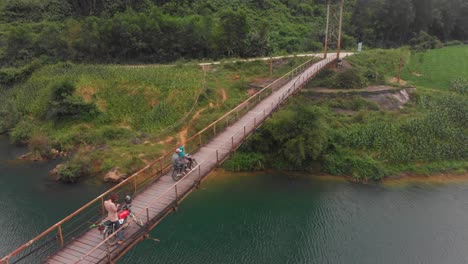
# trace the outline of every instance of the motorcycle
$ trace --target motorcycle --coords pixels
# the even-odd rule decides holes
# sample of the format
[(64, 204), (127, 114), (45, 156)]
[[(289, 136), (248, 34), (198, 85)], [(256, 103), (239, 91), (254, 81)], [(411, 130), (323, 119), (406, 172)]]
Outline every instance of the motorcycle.
[[(173, 166), (171, 176), (175, 182), (181, 179), (185, 174), (183, 165), (179, 165), (173, 164)], [(185, 154), (184, 156), (186, 168), (189, 171), (196, 167), (198, 164), (198, 163), (194, 157), (193, 157), (189, 154)]]
[[(131, 217), (138, 226), (143, 227), (144, 225), (141, 219), (137, 218), (132, 211), (130, 207), (131, 207), (132, 198), (128, 194), (125, 198), (125, 203), (121, 207), (118, 213), (118, 219), (120, 226), (123, 226), (122, 231), (129, 226), (131, 222), (128, 222), (128, 218)], [(104, 221), (98, 224), (94, 224), (89, 228), (93, 228), (97, 227), (100, 232), (103, 236), (103, 240), (105, 240), (108, 245), (115, 245), (117, 242), (117, 236), (111, 236), (116, 230), (115, 223), (109, 220)]]

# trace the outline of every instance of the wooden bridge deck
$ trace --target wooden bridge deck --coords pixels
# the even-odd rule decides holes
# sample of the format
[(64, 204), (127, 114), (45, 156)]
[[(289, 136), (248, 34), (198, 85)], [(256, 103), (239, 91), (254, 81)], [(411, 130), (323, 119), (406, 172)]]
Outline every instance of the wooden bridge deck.
[[(171, 212), (178, 203), (196, 187), (197, 183), (222, 161), (227, 158), (229, 154), (241, 144), (246, 137), (251, 133), (288, 97), (311, 78), (328, 63), (334, 60), (335, 56), (331, 54), (328, 59), (315, 63), (298, 76), (293, 78), (277, 91), (264, 99), (237, 121), (218, 134), (197, 152), (192, 154), (200, 164), (176, 184), (168, 173), (161, 177), (134, 198), (132, 208), (134, 212), (144, 223), (151, 224), (151, 228)], [(91, 229), (83, 235), (75, 239), (46, 260), (46, 263), (58, 264), (71, 263), (108, 263), (123, 254), (135, 244), (145, 234), (134, 222), (124, 231), (125, 244), (108, 247), (103, 241), (102, 234), (96, 229)]]

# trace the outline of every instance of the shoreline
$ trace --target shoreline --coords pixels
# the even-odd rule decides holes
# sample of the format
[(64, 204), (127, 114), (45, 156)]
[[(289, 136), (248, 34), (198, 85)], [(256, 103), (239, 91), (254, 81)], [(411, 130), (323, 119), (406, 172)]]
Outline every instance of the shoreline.
[(468, 172), (458, 174), (454, 172), (437, 173), (430, 175), (426, 175), (411, 173), (403, 173), (398, 176), (386, 177), (380, 181), (372, 182), (373, 181), (365, 182), (361, 182), (354, 180), (349, 176), (336, 176), (324, 173), (319, 173), (313, 174), (305, 172), (291, 171), (283, 171), (267, 170), (252, 172), (231, 172), (221, 168), (219, 168), (212, 172), (207, 176), (206, 180), (210, 180), (216, 178), (222, 178), (235, 176), (236, 177), (241, 177), (256, 176), (262, 174), (284, 174), (290, 177), (307, 177), (320, 180), (327, 181), (345, 182), (363, 184), (367, 185), (370, 184), (375, 184), (388, 187), (412, 185), (413, 184), (445, 184), (464, 183), (468, 183)]

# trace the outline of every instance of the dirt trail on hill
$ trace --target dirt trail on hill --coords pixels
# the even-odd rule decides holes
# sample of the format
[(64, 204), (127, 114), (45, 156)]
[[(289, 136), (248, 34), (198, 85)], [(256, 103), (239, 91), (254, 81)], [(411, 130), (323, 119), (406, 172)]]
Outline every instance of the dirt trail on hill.
[[(204, 112), (208, 107), (206, 107), (197, 111), (187, 124), (182, 130), (179, 134), (179, 141), (182, 143), (186, 142), (186, 141), (188, 137), (188, 133), (191, 123), (201, 117), (202, 112)], [(220, 88), (218, 93), (221, 97), (221, 102), (216, 104), (219, 108), (228, 98), (227, 92), (224, 88)], [(209, 106), (210, 108), (214, 107), (210, 104)]]

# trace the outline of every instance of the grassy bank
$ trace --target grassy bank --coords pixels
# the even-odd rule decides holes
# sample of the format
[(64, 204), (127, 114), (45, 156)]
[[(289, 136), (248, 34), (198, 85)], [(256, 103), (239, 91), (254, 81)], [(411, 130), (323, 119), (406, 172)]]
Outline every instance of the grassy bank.
[(4, 87), (0, 90), (1, 96), (0, 111), (2, 118), (0, 122), (0, 130), (8, 133), (12, 142), (18, 144), (27, 144), (30, 148), (33, 160), (53, 157), (57, 151), (71, 154), (65, 168), (69, 168), (64, 174), (73, 176), (65, 179), (73, 181), (82, 176), (89, 175), (99, 175), (117, 166), (125, 173), (131, 173), (164, 153), (176, 145), (244, 100), (248, 97), (249, 83), (259, 80), (272, 80), (303, 63), (308, 58), (291, 58), (275, 62), (272, 77), (267, 62), (249, 62), (225, 63), (206, 67), (206, 83), (203, 85), (203, 72), (198, 65), (176, 65), (165, 67), (150, 67), (107, 65), (84, 65), (65, 63), (44, 66), (37, 70), (27, 79), (12, 87)]
[[(361, 181), (374, 180), (409, 172), (426, 175), (446, 172), (465, 173), (468, 169), (468, 102), (466, 94), (452, 87), (452, 78), (466, 74), (461, 65), (458, 74), (448, 70), (445, 74), (432, 75), (431, 87), (423, 80), (417, 78), (413, 81), (408, 78), (409, 84), (417, 86), (417, 91), (410, 94), (411, 100), (401, 109), (389, 111), (373, 100), (356, 95), (323, 96), (308, 92), (323, 84), (339, 86), (344, 80), (354, 83), (363, 83), (375, 85), (388, 84), (397, 71), (399, 59), (402, 53), (411, 62), (421, 54), (417, 53), (410, 56), (408, 50), (377, 50), (349, 58), (352, 66), (348, 70), (328, 71), (321, 74), (318, 79), (310, 83), (302, 95), (292, 100), (285, 108), (274, 114), (234, 157), (226, 162), (225, 168), (231, 170), (256, 170), (266, 168), (272, 168), (284, 170), (319, 170), (336, 175), (345, 175)], [(461, 55), (460, 50), (468, 50), (467, 45), (426, 52), (424, 56), (431, 58), (447, 68), (452, 63), (463, 65), (468, 56), (459, 58), (454, 62), (454, 53)], [(410, 63), (405, 66), (405, 71), (410, 71), (414, 65)], [(440, 53), (449, 53), (453, 56), (439, 57)], [(355, 89), (360, 87), (338, 87)], [(355, 72), (347, 76), (347, 71)]]

